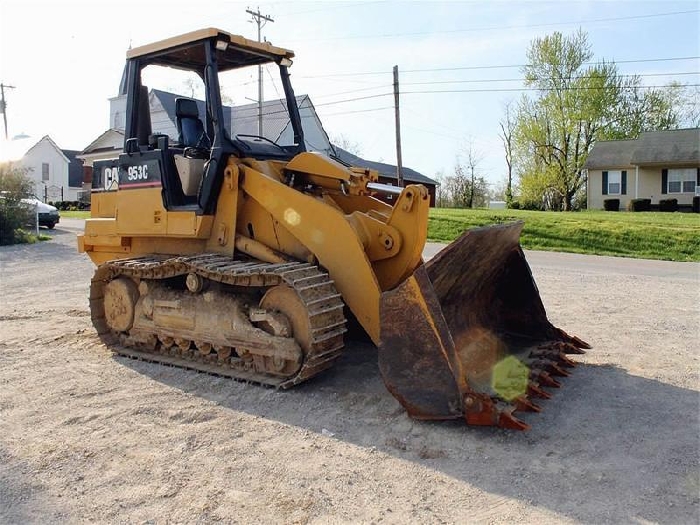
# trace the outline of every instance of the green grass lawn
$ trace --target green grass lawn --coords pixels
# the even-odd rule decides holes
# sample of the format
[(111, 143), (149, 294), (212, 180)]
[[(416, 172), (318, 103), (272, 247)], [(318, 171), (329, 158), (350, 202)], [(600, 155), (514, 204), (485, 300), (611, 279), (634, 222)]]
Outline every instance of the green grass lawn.
[(90, 211), (59, 211), (61, 218), (70, 218), (85, 219), (90, 218)]
[[(586, 211), (582, 212), (547, 212), (516, 210), (459, 209), (431, 209), (428, 236), (431, 241), (450, 242), (459, 236), (465, 229), (491, 224), (521, 220), (525, 222), (521, 243), (525, 249), (569, 252), (679, 261), (700, 261), (700, 215), (691, 213), (627, 212)], [(90, 211), (61, 211), (61, 217), (86, 219), (90, 216)]]
[(547, 212), (516, 210), (461, 209), (431, 209), (428, 232), (430, 241), (450, 242), (456, 238), (466, 229), (479, 226), (521, 220), (525, 223), (520, 243), (525, 249), (556, 251), (678, 261), (700, 261), (700, 215), (691, 213), (627, 212), (586, 211), (582, 212)]

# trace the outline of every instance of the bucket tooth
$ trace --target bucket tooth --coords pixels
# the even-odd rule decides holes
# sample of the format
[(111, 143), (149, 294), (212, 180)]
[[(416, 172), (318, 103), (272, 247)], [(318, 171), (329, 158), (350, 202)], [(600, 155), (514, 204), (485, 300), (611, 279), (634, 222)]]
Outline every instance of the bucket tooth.
[(499, 427), (508, 429), (525, 431), (530, 429), (530, 425), (524, 422), (513, 416), (512, 411), (514, 409), (507, 409), (500, 412), (498, 422)]
[[(585, 350), (584, 350), (580, 347), (570, 343), (563, 343), (562, 353), (580, 355), (586, 354)], [(588, 346), (584, 347), (587, 348), (591, 348)]]
[(530, 382), (527, 388), (527, 392), (528, 396), (534, 397), (538, 397), (544, 399), (551, 399), (552, 395), (547, 392), (534, 383)]
[(579, 351), (579, 353), (584, 353), (586, 352), (581, 349), (591, 349), (591, 345), (586, 342), (575, 336), (569, 336), (573, 344)]
[(538, 382), (545, 386), (557, 388), (561, 388), (561, 383), (552, 378), (546, 371), (539, 370), (533, 368), (531, 377)]
[(558, 376), (561, 377), (569, 377), (571, 374), (556, 364), (554, 363), (550, 363), (547, 367), (547, 371), (552, 375)]
[(521, 396), (513, 400), (517, 411), (536, 412), (541, 412), (542, 408), (532, 402), (525, 396)]
[(553, 397), (547, 389), (562, 387), (557, 376), (569, 376), (568, 369), (576, 364), (564, 354), (582, 354), (589, 344), (555, 327), (547, 318), (545, 308), (519, 242), (522, 223), (471, 229), (426, 263), (420, 265), (398, 285), (382, 292), (380, 306), (379, 368), (386, 386), (413, 418), (427, 420), (464, 418), (467, 424), (497, 426), (525, 431), (530, 426), (513, 415), (518, 411), (540, 412), (540, 408), (532, 399)]
[(563, 352), (560, 352), (554, 357), (558, 360), (560, 365), (570, 368), (572, 368), (576, 367), (577, 363), (574, 361), (568, 358)]
[[(567, 354), (573, 354), (582, 355), (586, 353), (579, 344), (565, 341), (553, 341), (537, 346), (537, 350), (547, 350), (559, 352)], [(578, 342), (584, 345), (583, 348), (591, 348), (588, 344), (580, 340)]]
[(534, 368), (542, 370), (546, 370), (550, 375), (561, 377), (567, 377), (571, 374), (556, 364), (553, 359), (544, 358), (546, 359), (541, 359), (535, 360), (532, 364)]
[(551, 362), (556, 362), (556, 364), (570, 368), (574, 368), (577, 363), (567, 357), (565, 353), (559, 349), (551, 348), (545, 349), (540, 348), (533, 350), (529, 353), (529, 358), (534, 359), (534, 364), (540, 363), (543, 361), (548, 363)]
[(571, 351), (566, 353), (574, 353), (581, 354), (585, 353), (582, 349), (590, 349), (591, 347), (587, 342), (575, 336), (571, 336), (564, 331), (557, 328), (556, 331), (558, 335), (558, 342), (571, 346)]

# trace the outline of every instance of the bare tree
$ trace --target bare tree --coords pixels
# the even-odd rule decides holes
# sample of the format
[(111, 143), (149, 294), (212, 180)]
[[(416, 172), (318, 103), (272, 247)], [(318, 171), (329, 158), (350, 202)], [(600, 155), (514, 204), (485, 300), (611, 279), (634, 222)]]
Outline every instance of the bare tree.
[(441, 170), (435, 174), (435, 179), (438, 183), (436, 187), (436, 206), (440, 208), (447, 207), (450, 205), (449, 200), (449, 194), (447, 190), (447, 179), (444, 174), (445, 173)]
[(482, 162), (484, 157), (482, 153), (476, 149), (472, 139), (469, 139), (463, 149), (464, 167), (458, 164), (456, 172), (463, 170), (467, 172), (469, 179), (469, 183), (468, 187), (469, 191), (468, 195), (468, 199), (466, 203), (467, 207), (472, 208), (474, 207), (476, 184), (476, 180), (481, 176), (478, 172), (478, 165)]
[(500, 135), (504, 148), (505, 158), (507, 166), (507, 178), (505, 192), (505, 200), (508, 206), (512, 201), (513, 156), (514, 136), (514, 131), (517, 123), (512, 106), (514, 101), (510, 100), (504, 104), (504, 116), (499, 122), (502, 132)]
[(362, 152), (362, 148), (361, 144), (348, 138), (346, 135), (341, 133), (342, 134), (335, 135), (335, 134), (330, 137), (330, 142), (335, 145), (352, 154), (357, 156), (361, 156)]

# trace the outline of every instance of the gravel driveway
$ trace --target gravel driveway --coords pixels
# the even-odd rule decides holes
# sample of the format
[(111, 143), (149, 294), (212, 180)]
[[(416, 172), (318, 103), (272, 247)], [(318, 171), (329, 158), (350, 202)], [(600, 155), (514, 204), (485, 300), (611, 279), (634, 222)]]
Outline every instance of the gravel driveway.
[(563, 254), (527, 253), (541, 294), (553, 323), (591, 343), (594, 347), (539, 414), (524, 414), (533, 430), (524, 433), (446, 423), (413, 422), (385, 389), (377, 369), (375, 349), (366, 343), (351, 342), (338, 367), (291, 391), (283, 392), (172, 368), (112, 357), (91, 331), (86, 292), (93, 268), (87, 257), (76, 253), (75, 228), (81, 222), (65, 219), (46, 243), (0, 249), (0, 523), (96, 522), (380, 523), (697, 523), (700, 518), (700, 431), (699, 408), (700, 264), (664, 263)]

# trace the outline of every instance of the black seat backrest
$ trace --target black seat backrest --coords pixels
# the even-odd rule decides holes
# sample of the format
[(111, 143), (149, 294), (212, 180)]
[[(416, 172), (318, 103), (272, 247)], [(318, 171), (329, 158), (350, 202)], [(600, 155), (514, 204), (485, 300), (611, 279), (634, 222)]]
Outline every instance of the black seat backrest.
[(177, 98), (175, 102), (176, 104), (176, 122), (179, 135), (179, 142), (183, 147), (206, 148), (210, 148), (211, 146), (209, 138), (206, 133), (202, 122), (199, 118), (199, 114), (196, 101), (188, 98)]

